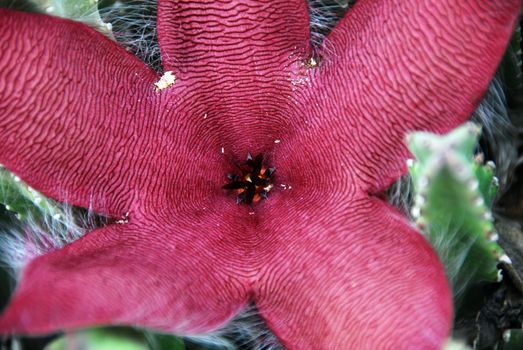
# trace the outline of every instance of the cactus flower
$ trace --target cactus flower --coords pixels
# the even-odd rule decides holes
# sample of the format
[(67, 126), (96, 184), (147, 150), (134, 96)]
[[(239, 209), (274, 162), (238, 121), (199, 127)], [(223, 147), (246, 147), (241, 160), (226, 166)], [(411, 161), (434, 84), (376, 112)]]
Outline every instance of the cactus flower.
[(0, 334), (39, 334), (105, 324), (135, 325), (180, 334), (202, 334), (219, 328), (252, 302), (271, 330), (288, 349), (438, 349), (447, 337), (452, 319), (451, 298), (442, 265), (422, 235), (385, 201), (383, 191), (405, 172), (409, 153), (403, 141), (407, 132), (419, 129), (443, 134), (466, 120), (479, 102), (503, 53), (519, 12), (520, 0), (359, 0), (317, 49), (311, 48), (308, 9), (306, 0), (278, 0), (212, 1), (158, 0), (157, 29), (164, 71), (159, 75), (114, 42), (82, 24), (42, 15), (0, 10), (0, 162), (34, 188), (54, 199), (91, 210), (114, 219), (112, 224), (96, 229), (65, 247), (32, 259), (24, 270), (12, 299), (0, 318)]

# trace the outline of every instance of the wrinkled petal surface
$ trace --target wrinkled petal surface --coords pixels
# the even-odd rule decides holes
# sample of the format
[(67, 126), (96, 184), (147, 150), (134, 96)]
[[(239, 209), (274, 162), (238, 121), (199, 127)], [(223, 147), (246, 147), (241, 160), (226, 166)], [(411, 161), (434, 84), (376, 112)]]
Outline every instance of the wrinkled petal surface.
[[(196, 334), (215, 329), (223, 325), (247, 303), (246, 289), (241, 286), (232, 270), (235, 266), (223, 252), (216, 249), (223, 246), (218, 235), (201, 239), (196, 233), (201, 223), (186, 224), (172, 220), (169, 224), (152, 223), (115, 225), (94, 231), (78, 241), (62, 249), (37, 258), (25, 269), (21, 282), (9, 307), (0, 320), (0, 333), (43, 334), (59, 330), (66, 330), (103, 324), (119, 324), (145, 326), (179, 334)], [(200, 231), (202, 235), (211, 233)]]
[(275, 235), (280, 242), (279, 249), (269, 258), (261, 275), (255, 298), (260, 313), (286, 346), (291, 349), (439, 349), (449, 330), (452, 314), (451, 301), (443, 269), (433, 251), (423, 237), (405, 222), (404, 218), (378, 199), (355, 199), (342, 204), (334, 197), (312, 202), (298, 190), (283, 200), (274, 201), (267, 205), (263, 215), (264, 228)]
[(187, 117), (194, 120), (214, 136), (219, 138), (218, 151), (223, 147), (226, 153), (235, 155), (236, 161), (243, 160), (249, 151), (253, 154), (270, 152), (275, 140), (295, 129), (291, 122), (298, 113), (288, 111), (297, 109), (294, 99), (295, 81), (303, 76), (302, 63), (309, 53), (309, 25), (306, 0), (239, 0), (223, 2), (208, 0), (193, 1), (161, 0), (159, 4), (158, 35), (162, 50), (162, 58), (165, 70), (172, 70), (178, 78), (177, 84), (184, 87), (184, 99), (187, 103)]
[[(129, 212), (127, 224), (102, 228), (61, 250), (31, 261), (10, 306), (0, 320), (0, 332), (34, 333), (108, 323), (131, 324), (184, 333), (198, 333), (219, 327), (252, 299), (270, 326), (288, 348), (437, 349), (449, 331), (451, 315), (450, 296), (441, 266), (425, 241), (396, 212), (368, 193), (380, 192), (402, 173), (407, 155), (403, 142), (406, 131), (421, 129), (444, 132), (466, 119), (483, 92), (501, 56), (516, 17), (519, 1), (360, 0), (328, 37), (322, 51), (323, 63), (313, 70), (305, 64), (310, 54), (306, 1), (235, 1), (227, 2), (159, 0), (158, 34), (165, 70), (172, 70), (177, 78), (173, 86), (159, 92), (154, 89), (158, 77), (122, 49), (79, 24), (40, 16), (0, 11), (0, 28), (8, 34), (0, 38), (0, 46), (10, 57), (0, 57), (0, 161), (39, 190), (55, 198), (108, 213)], [(265, 153), (267, 165), (276, 166), (275, 185), (267, 200), (252, 208), (235, 204), (234, 195), (221, 189), (226, 177), (248, 154)]]
[(150, 174), (148, 170), (137, 173), (136, 166), (148, 168), (139, 151), (147, 140), (142, 127), (159, 112), (149, 107), (156, 97), (153, 86), (157, 76), (140, 61), (97, 32), (81, 24), (40, 15), (21, 13), (0, 9), (0, 52), (0, 148), (2, 164), (43, 193), (53, 198), (104, 213), (119, 215), (129, 211), (135, 194), (133, 190)]
[(311, 108), (309, 124), (317, 139), (339, 140), (338, 146), (348, 159), (362, 188), (368, 192), (380, 192), (406, 171), (405, 159), (409, 155), (404, 142), (405, 133), (415, 130), (425, 130), (440, 133), (446, 132), (468, 119), (481, 98), (503, 54), (519, 13), (520, 0), (491, 1), (487, 0), (360, 0), (328, 36), (322, 50), (323, 64), (315, 73), (312, 83), (314, 93), (302, 101)]

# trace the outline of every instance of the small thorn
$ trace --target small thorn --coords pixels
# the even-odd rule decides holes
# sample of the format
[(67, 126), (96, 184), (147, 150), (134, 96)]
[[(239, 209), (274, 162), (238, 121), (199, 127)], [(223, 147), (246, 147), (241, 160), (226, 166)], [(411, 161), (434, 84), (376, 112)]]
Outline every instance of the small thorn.
[(480, 207), (484, 205), (484, 201), (482, 197), (478, 196), (474, 201), (474, 205), (478, 207)]
[(513, 264), (512, 263), (511, 259), (505, 254), (503, 255), (499, 258), (499, 261), (505, 263), (509, 265)]
[(497, 233), (493, 232), (488, 235), (488, 240), (492, 242), (497, 242), (499, 239), (499, 235)]
[(425, 176), (421, 176), (418, 183), (419, 185), (419, 189), (421, 190), (425, 189), (428, 185), (429, 183), (429, 179)]
[(505, 330), (502, 336), (503, 340), (505, 343), (509, 343), (511, 339), (511, 330)]
[(422, 194), (417, 194), (415, 198), (415, 202), (418, 207), (421, 207), (425, 205), (426, 200), (425, 196), (421, 195)]
[(415, 218), (419, 218), (421, 214), (421, 209), (419, 207), (415, 206), (411, 209), (411, 215)]
[(483, 214), (483, 219), (489, 221), (491, 221), (493, 218), (492, 213), (489, 211), (485, 211)]
[(466, 123), (467, 130), (470, 135), (475, 137), (481, 134), (481, 130), (482, 130), (481, 126), (471, 122)]
[(474, 191), (478, 189), (479, 187), (479, 181), (477, 179), (473, 178), (468, 183), (468, 187), (470, 191)]

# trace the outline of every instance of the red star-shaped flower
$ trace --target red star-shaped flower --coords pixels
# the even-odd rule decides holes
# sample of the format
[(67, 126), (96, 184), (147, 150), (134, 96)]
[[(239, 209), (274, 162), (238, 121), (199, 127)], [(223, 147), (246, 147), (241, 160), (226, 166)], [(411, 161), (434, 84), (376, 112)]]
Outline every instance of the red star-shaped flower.
[[(13, 299), (0, 320), (0, 333), (40, 333), (103, 324), (132, 324), (183, 334), (205, 333), (222, 326), (250, 302), (254, 302), (263, 317), (285, 346), (294, 349), (437, 349), (444, 340), (451, 324), (451, 303), (444, 272), (431, 248), (406, 220), (377, 196), (405, 171), (406, 149), (402, 140), (408, 131), (421, 129), (444, 133), (466, 119), (479, 101), (499, 61), (518, 14), (520, 0), (360, 0), (327, 38), (320, 51), (322, 62), (316, 69), (305, 63), (310, 56), (308, 9), (305, 0), (185, 1), (161, 0), (158, 5), (158, 34), (165, 71), (172, 71), (177, 78), (173, 85), (159, 91), (155, 86), (159, 76), (122, 48), (84, 25), (41, 15), (0, 11), (0, 162), (47, 196), (118, 218), (127, 216), (127, 222), (95, 230), (69, 246), (34, 259), (26, 268)], [(247, 154), (265, 154), (265, 166), (276, 167), (269, 199), (239, 206), (231, 192), (223, 189), (225, 178)]]

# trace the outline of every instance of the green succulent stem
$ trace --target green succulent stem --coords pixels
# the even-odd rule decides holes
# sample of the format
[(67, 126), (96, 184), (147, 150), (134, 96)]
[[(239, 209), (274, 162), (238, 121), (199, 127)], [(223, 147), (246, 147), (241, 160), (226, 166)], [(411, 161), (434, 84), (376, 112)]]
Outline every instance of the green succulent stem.
[(474, 157), (474, 150), (481, 130), (473, 123), (467, 123), (444, 136), (423, 132), (411, 133), (408, 138), (408, 145), (416, 160), (410, 163), (409, 171), (413, 181), (415, 194), (412, 214), (417, 224), (438, 253), (443, 263), (452, 286), (455, 298), (459, 299), (466, 287), (481, 282), (497, 282), (500, 276), (497, 266), (499, 261), (508, 259), (497, 242), (498, 238), (492, 219), (491, 208), (497, 189), (497, 183), (494, 173), (495, 168), (493, 163), (482, 164), (481, 157)]
[(112, 30), (111, 24), (103, 22), (98, 9), (99, 1), (97, 0), (31, 0), (41, 12), (51, 15), (66, 18), (84, 23), (94, 28), (111, 39), (115, 40)]

